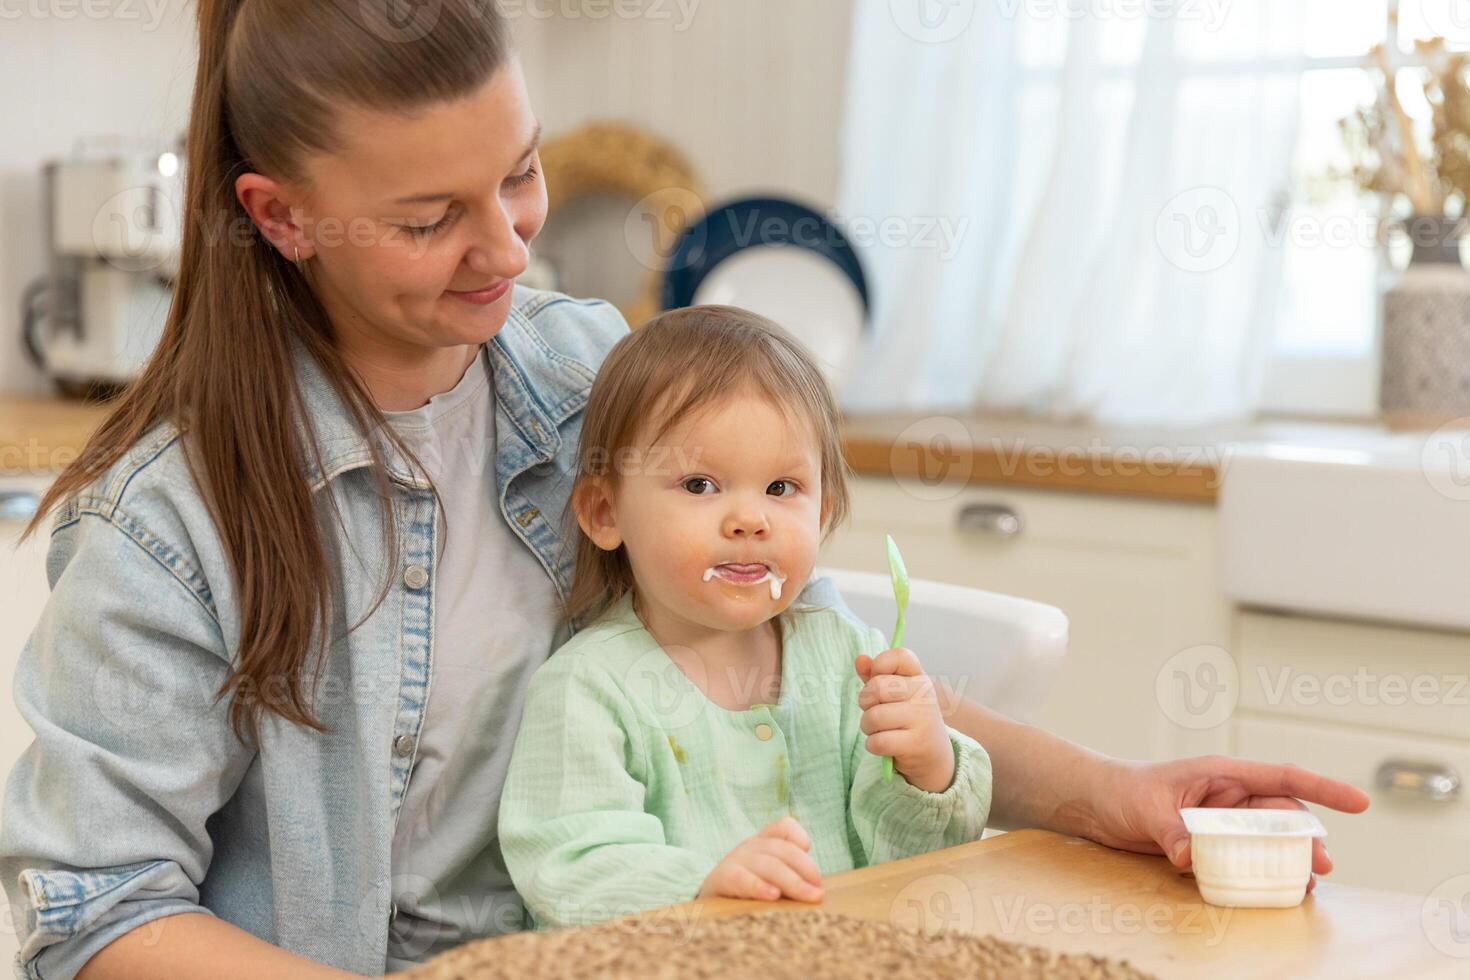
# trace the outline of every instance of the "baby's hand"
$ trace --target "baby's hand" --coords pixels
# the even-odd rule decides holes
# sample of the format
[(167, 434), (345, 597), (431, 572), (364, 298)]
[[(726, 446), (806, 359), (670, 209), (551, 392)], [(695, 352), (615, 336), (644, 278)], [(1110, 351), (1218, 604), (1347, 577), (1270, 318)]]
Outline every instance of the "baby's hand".
[(859, 694), (859, 706), (862, 711), (860, 728), (867, 736), (866, 749), (876, 755), (893, 757), (895, 769), (913, 786), (931, 792), (943, 792), (951, 785), (955, 770), (954, 750), (942, 715), (934, 686), (912, 651), (899, 647), (882, 652), (875, 659), (864, 654), (857, 657), (855, 667), (864, 684)]
[(699, 898), (722, 897), (773, 901), (783, 896), (803, 902), (820, 902), (823, 896), (818, 866), (809, 853), (811, 842), (809, 835), (793, 817), (787, 816), (772, 823), (734, 848), (706, 877), (699, 893)]

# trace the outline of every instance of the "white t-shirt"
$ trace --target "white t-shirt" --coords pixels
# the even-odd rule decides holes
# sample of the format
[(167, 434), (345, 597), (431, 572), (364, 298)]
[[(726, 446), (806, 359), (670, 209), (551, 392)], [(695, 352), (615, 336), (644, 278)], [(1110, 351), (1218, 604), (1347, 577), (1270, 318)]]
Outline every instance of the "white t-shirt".
[[(532, 551), (515, 535), (501, 511), (495, 483), (495, 402), (489, 354), (484, 347), (456, 386), (417, 410), (385, 413), (390, 423), (421, 461), (442, 499), (442, 551), (430, 580), (433, 623), (429, 697), (412, 770), (394, 834), (391, 858), (393, 900), (399, 911), (389, 927), (388, 968), (396, 971), (478, 936), (522, 929), (525, 913), (501, 858), (497, 829), (500, 797), (531, 674), (549, 657), (560, 610), (554, 585)], [(468, 936), (453, 922), (474, 922), (478, 931)]]

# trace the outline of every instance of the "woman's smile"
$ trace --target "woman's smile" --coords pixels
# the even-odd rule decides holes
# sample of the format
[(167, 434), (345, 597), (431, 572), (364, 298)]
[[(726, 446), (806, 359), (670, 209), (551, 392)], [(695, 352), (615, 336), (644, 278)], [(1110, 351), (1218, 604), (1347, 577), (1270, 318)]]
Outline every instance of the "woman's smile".
[(446, 290), (446, 295), (459, 300), (476, 305), (490, 305), (505, 296), (515, 281), (511, 279), (502, 279), (489, 286), (471, 291), (464, 291)]

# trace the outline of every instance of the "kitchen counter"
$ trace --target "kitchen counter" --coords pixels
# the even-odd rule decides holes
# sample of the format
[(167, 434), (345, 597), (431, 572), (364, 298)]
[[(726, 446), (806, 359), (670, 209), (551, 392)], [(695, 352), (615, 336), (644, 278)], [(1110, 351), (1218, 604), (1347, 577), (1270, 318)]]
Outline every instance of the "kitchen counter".
[[(1242, 442), (1277, 441), (1311, 448), (1344, 446), (1386, 434), (1387, 427), (1368, 423), (1274, 421), (1182, 429), (1115, 427), (1045, 422), (1018, 415), (848, 415), (843, 424), (844, 447), (851, 466), (860, 475), (922, 481), (953, 480), (1213, 504), (1234, 446)], [(0, 397), (0, 476), (56, 472), (73, 459), (105, 415), (105, 407), (52, 397)]]
[[(923, 975), (926, 955), (943, 955), (942, 930), (990, 936), (1070, 954), (1092, 954), (1122, 961), (1162, 978), (1269, 977), (1413, 977), (1451, 975), (1468, 964), (1435, 947), (1455, 950), (1451, 921), (1420, 922), (1427, 903), (1422, 897), (1333, 885), (1324, 880), (1297, 908), (1268, 910), (1223, 909), (1203, 904), (1191, 879), (1159, 857), (1130, 854), (1046, 831), (1023, 830), (899, 861), (833, 876), (824, 882), (825, 896), (819, 907), (790, 902), (765, 903), (725, 899), (697, 901), (644, 914), (691, 927), (689, 942), (699, 943), (698, 922), (755, 912), (798, 916), (816, 909), (886, 923), (923, 933), (915, 939), (914, 975)], [(464, 976), (477, 961), (496, 963), (498, 940), (489, 938), (450, 953)], [(630, 917), (624, 942), (636, 940), (636, 917)]]
[(1386, 425), (1368, 422), (1275, 420), (1191, 428), (1128, 427), (1054, 423), (1017, 415), (850, 415), (844, 420), (843, 435), (849, 463), (860, 476), (890, 476), (899, 481), (935, 482), (942, 479), (978, 484), (995, 484), (1212, 504), (1215, 500), (1235, 446), (1249, 442), (1273, 442), (1314, 449), (1352, 447), (1393, 434)]
[(45, 396), (0, 396), (0, 476), (38, 475), (58, 472), (75, 459), (88, 439), (104, 419), (107, 410), (103, 405)]

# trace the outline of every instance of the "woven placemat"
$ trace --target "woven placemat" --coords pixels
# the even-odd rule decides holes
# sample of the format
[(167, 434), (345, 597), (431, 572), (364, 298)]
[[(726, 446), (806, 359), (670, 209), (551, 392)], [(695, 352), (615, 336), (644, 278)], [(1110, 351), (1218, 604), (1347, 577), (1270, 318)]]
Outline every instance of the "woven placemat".
[(1125, 963), (1093, 956), (1060, 954), (995, 938), (953, 933), (923, 935), (884, 923), (817, 911), (794, 914), (755, 913), (720, 919), (677, 921), (667, 918), (625, 920), (588, 927), (524, 933), (466, 944), (398, 977), (407, 980), (439, 980), (542, 977), (655, 978), (723, 978), (759, 976), (765, 980), (891, 980), (902, 977), (947, 978), (1030, 978), (1034, 980), (1148, 980), (1149, 976)]

